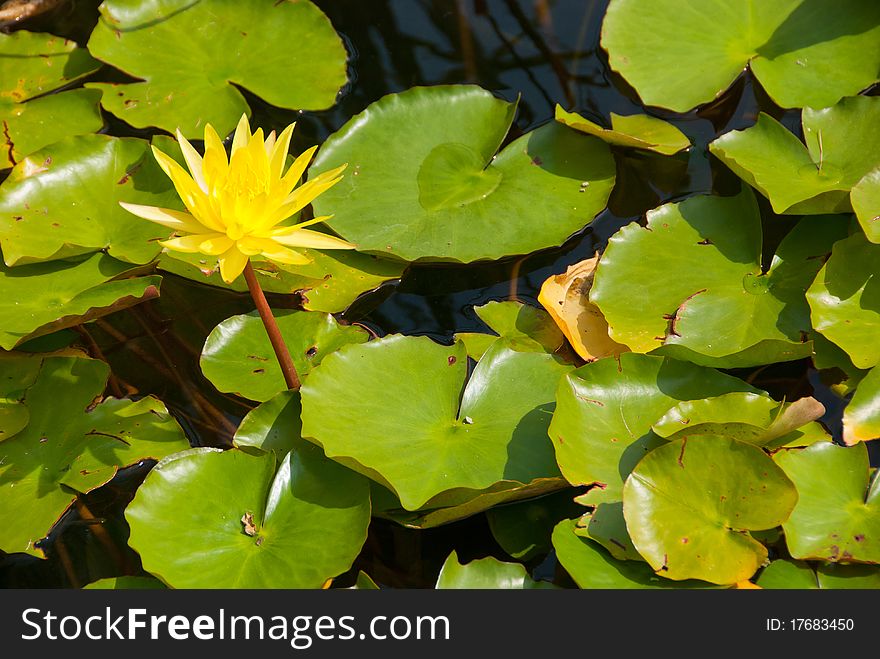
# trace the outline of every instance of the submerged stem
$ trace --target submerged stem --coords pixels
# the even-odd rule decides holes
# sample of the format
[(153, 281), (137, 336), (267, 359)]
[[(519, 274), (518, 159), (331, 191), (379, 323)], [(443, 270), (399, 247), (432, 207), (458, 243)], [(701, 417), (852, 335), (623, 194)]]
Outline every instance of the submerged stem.
[(301, 383), (287, 347), (256, 276), (249, 259), (244, 270), (244, 275), (252, 298), (257, 308), (278, 361), (288, 388), (297, 391), (301, 388)]

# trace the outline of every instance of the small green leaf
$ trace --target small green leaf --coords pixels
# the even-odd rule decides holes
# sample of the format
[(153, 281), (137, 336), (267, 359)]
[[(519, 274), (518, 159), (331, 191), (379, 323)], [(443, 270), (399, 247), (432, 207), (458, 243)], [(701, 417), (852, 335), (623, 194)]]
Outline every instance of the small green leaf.
[(553, 588), (552, 584), (545, 582), (537, 582), (531, 578), (523, 565), (516, 563), (505, 563), (491, 557), (474, 560), (466, 564), (459, 564), (457, 553), (453, 550), (442, 567), (436, 584), (436, 589), (502, 589), (521, 590)]
[(463, 341), (467, 348), (469, 357), (478, 361), (489, 347), (500, 337), (508, 340), (511, 347), (517, 350), (554, 353), (560, 350), (564, 343), (564, 335), (545, 311), (517, 301), (491, 301), (474, 309), (477, 315), (497, 336), (480, 333), (456, 333), (455, 338)]
[(264, 451), (274, 451), (278, 460), (301, 444), (301, 406), (299, 392), (284, 390), (253, 409), (243, 418), (233, 438), (234, 445), (239, 448), (251, 447)]
[(547, 553), (552, 549), (551, 534), (554, 527), (561, 520), (578, 514), (583, 509), (573, 501), (574, 491), (569, 488), (562, 491), (534, 499), (491, 508), (486, 514), (492, 535), (501, 547), (512, 557), (518, 560), (527, 561)]
[(556, 121), (586, 134), (595, 136), (610, 144), (625, 147), (638, 148), (666, 155), (672, 155), (688, 148), (691, 144), (687, 137), (675, 126), (658, 118), (645, 114), (624, 116), (610, 113), (611, 129), (606, 129), (578, 114), (565, 111), (557, 104), (555, 112)]

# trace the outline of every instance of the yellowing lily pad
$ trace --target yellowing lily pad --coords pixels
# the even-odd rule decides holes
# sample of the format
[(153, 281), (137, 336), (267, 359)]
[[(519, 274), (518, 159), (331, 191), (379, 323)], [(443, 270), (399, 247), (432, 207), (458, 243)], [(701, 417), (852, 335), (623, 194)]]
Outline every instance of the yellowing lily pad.
[(646, 228), (632, 222), (613, 235), (596, 269), (590, 299), (606, 317), (612, 338), (639, 353), (662, 348), (658, 353), (722, 368), (741, 367), (798, 359), (812, 354), (806, 336), (811, 328), (809, 308), (804, 297), (832, 243), (847, 234), (846, 217), (805, 217), (783, 240), (768, 267), (761, 264), (762, 235), (758, 208), (752, 193), (746, 188), (736, 197), (697, 196), (650, 211)]
[(762, 112), (755, 125), (743, 130), (727, 132), (710, 144), (710, 151), (740, 177), (767, 197), (776, 213), (811, 214), (847, 212), (852, 210), (850, 192), (864, 176), (880, 165), (880, 138), (874, 128), (880, 121), (880, 98), (859, 96), (845, 99), (833, 107), (817, 110), (805, 108), (801, 116), (806, 145), (780, 123)]
[(612, 145), (642, 149), (666, 155), (672, 155), (690, 147), (690, 141), (677, 127), (663, 120), (646, 114), (626, 115), (610, 114), (611, 129), (607, 129), (575, 113), (565, 111), (561, 106), (557, 105), (555, 112), (556, 121), (586, 134), (595, 136)]
[(637, 90), (644, 103), (682, 112), (711, 101), (723, 93), (747, 66), (773, 100), (782, 107), (828, 107), (843, 97), (856, 94), (876, 81), (880, 67), (880, 5), (860, 0), (777, 0), (768, 3), (749, 0), (703, 0), (697, 8), (687, 0), (611, 0), (603, 22), (601, 44), (608, 53), (610, 66), (619, 73)]
[(477, 315), (497, 336), (481, 333), (456, 333), (455, 338), (464, 342), (470, 357), (478, 361), (489, 347), (500, 337), (508, 340), (510, 346), (517, 350), (556, 353), (563, 347), (564, 337), (552, 320), (543, 310), (515, 301), (492, 301), (474, 308)]
[(654, 449), (639, 462), (627, 479), (623, 491), (623, 509), (627, 529), (635, 547), (655, 571), (672, 580), (696, 578), (719, 584), (732, 584), (749, 579), (767, 559), (767, 549), (746, 532), (773, 528), (787, 520), (799, 497), (794, 485), (780, 468), (758, 447), (724, 437), (705, 436), (695, 439), (679, 439)]
[(361, 251), (392, 255), (409, 261), (418, 260), (468, 262), (530, 252), (559, 244), (585, 226), (604, 208), (614, 182), (615, 168), (609, 147), (596, 138), (573, 133), (554, 122), (530, 132), (498, 151), (512, 123), (516, 105), (499, 100), (487, 91), (475, 86), (418, 87), (380, 99), (351, 120), (323, 144), (309, 172), (311, 176), (348, 162), (345, 178), (313, 203), (317, 215), (334, 213), (329, 226)]
[(186, 138), (200, 138), (207, 122), (224, 135), (229, 133), (243, 113), (249, 114), (247, 103), (235, 85), (241, 85), (272, 105), (303, 110), (319, 110), (332, 106), (346, 79), (346, 49), (325, 15), (312, 2), (284, 0), (204, 0), (177, 7), (147, 3), (141, 8), (122, 2), (102, 3), (100, 19), (89, 40), (88, 48), (96, 57), (142, 80), (131, 84), (93, 83), (88, 86), (103, 90), (102, 104), (107, 110), (135, 127), (156, 126), (172, 132), (179, 127)]

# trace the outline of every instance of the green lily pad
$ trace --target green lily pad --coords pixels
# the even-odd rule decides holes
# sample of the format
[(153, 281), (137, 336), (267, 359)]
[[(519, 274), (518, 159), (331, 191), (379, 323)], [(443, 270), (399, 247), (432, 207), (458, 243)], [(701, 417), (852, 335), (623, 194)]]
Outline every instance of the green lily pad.
[(626, 116), (610, 113), (611, 129), (606, 129), (576, 113), (566, 111), (557, 104), (555, 112), (555, 120), (576, 130), (599, 138), (610, 145), (643, 149), (666, 155), (673, 155), (691, 146), (689, 139), (675, 126), (661, 119), (645, 114), (630, 115)]
[(0, 187), (0, 244), (6, 264), (10, 266), (92, 253), (101, 250), (120, 260), (142, 264), (151, 261), (161, 249), (156, 240), (169, 237), (170, 230), (132, 215), (119, 206), (119, 201), (166, 207), (180, 203), (170, 181), (157, 164), (146, 141), (132, 138), (117, 138), (104, 135), (89, 135), (68, 138), (30, 155), (16, 166)]
[(829, 589), (880, 589), (880, 567), (871, 565), (863, 565), (859, 564), (843, 565), (836, 563), (828, 563), (817, 566), (817, 574), (820, 588)]
[(365, 542), (370, 515), (369, 490), (365, 479), (324, 458), (316, 447), (305, 444), (277, 464), (273, 453), (253, 455), (237, 450), (196, 449), (178, 454), (158, 464), (149, 474), (125, 513), (131, 529), (130, 545), (140, 553), (145, 569), (174, 588), (320, 588), (327, 580), (347, 570)]
[(351, 589), (358, 590), (380, 590), (380, 588), (370, 576), (363, 571), (359, 571), (357, 576), (355, 585), (351, 587)]
[(99, 108), (100, 92), (96, 90), (73, 90), (52, 95), (17, 104), (8, 104), (0, 99), (0, 122), (3, 126), (6, 143), (0, 163), (0, 168), (13, 166), (27, 155), (69, 136), (92, 133), (102, 128), (103, 122)]
[(436, 589), (509, 589), (513, 590), (552, 589), (553, 585), (547, 582), (540, 582), (532, 579), (523, 565), (516, 563), (505, 563), (491, 557), (473, 560), (466, 564), (459, 564), (457, 553), (453, 550), (441, 568), (436, 585)]
[(812, 397), (803, 398), (791, 403), (778, 403), (769, 396), (750, 392), (733, 392), (719, 396), (690, 401), (683, 401), (671, 409), (652, 426), (653, 432), (668, 440), (706, 435), (723, 436), (770, 449), (788, 446), (806, 446), (819, 441), (831, 441), (830, 435), (815, 421), (825, 414), (825, 407)]
[(880, 169), (876, 169), (864, 175), (852, 189), (850, 193), (851, 203), (860, 224), (867, 238), (873, 243), (880, 243)]
[(853, 445), (859, 442), (868, 441), (880, 437), (880, 367), (873, 367), (859, 384), (850, 402), (844, 410), (843, 421), (844, 426), (843, 433), (844, 442), (848, 445)]
[(679, 203), (666, 204), (648, 213), (647, 228), (632, 222), (612, 236), (596, 270), (590, 297), (607, 319), (611, 338), (639, 353), (660, 349), (658, 353), (721, 368), (743, 367), (797, 359), (812, 355), (806, 333), (811, 329), (809, 308), (803, 296), (819, 269), (830, 244), (847, 234), (847, 221), (841, 217), (804, 217), (782, 242), (765, 273), (761, 263), (762, 236), (759, 211), (752, 193), (745, 187), (737, 197), (696, 196)]
[(324, 143), (310, 170), (309, 177), (348, 162), (345, 178), (313, 203), (316, 215), (335, 213), (328, 225), (362, 251), (393, 255), (403, 259), (468, 262), (530, 252), (562, 243), (569, 236), (584, 227), (604, 208), (614, 182), (615, 166), (608, 146), (593, 137), (575, 134), (555, 123), (533, 130), (496, 153), (511, 125), (516, 105), (497, 99), (490, 92), (474, 86), (437, 86), (416, 88), (383, 97), (356, 116)]
[(760, 587), (767, 589), (873, 589), (880, 588), (880, 567), (864, 565), (819, 564), (815, 569), (809, 564), (801, 561), (775, 560), (763, 570), (757, 582)]
[(290, 451), (298, 447), (301, 441), (301, 406), (299, 393), (291, 390), (284, 390), (250, 411), (242, 420), (233, 438), (233, 443), (236, 447), (244, 449), (250, 447), (264, 451), (272, 451), (280, 461)]
[(243, 113), (250, 114), (247, 103), (236, 85), (247, 89), (272, 105), (299, 110), (320, 110), (332, 106), (346, 79), (346, 53), (343, 43), (324, 14), (310, 1), (254, 0), (244, 3), (233, 0), (203, 0), (172, 11), (149, 2), (140, 10), (128, 3), (105, 3), (100, 6), (101, 17), (87, 44), (92, 55), (142, 80), (131, 84), (93, 83), (87, 86), (102, 89), (105, 109), (137, 128), (156, 126), (173, 132), (178, 127), (187, 138), (201, 138), (206, 123), (211, 123), (222, 136), (230, 133)]
[(638, 92), (644, 103), (683, 112), (715, 99), (727, 89), (747, 65), (773, 100), (782, 107), (828, 107), (844, 96), (856, 94), (876, 81), (880, 62), (880, 6), (860, 0), (782, 0), (768, 4), (749, 0), (706, 0), (696, 8), (686, 0), (612, 0), (604, 19), (600, 44), (608, 52), (609, 62)]
[(527, 561), (547, 553), (552, 549), (551, 534), (557, 523), (579, 513), (583, 509), (573, 501), (573, 490), (568, 489), (538, 498), (496, 507), (488, 510), (486, 514), (490, 529), (495, 540), (510, 556), (518, 560)]
[(626, 526), (622, 502), (599, 503), (593, 512), (584, 514), (578, 522), (575, 533), (580, 536), (588, 538), (603, 546), (615, 559), (645, 561), (633, 544)]
[(850, 191), (868, 173), (880, 165), (880, 139), (873, 127), (880, 121), (880, 98), (859, 96), (845, 99), (833, 107), (817, 110), (805, 108), (801, 116), (806, 146), (784, 126), (768, 115), (761, 113), (755, 125), (743, 130), (727, 132), (710, 144), (710, 151), (740, 177), (767, 197), (776, 213), (813, 214), (846, 212), (851, 211)]
[(792, 557), (802, 559), (872, 563), (880, 563), (880, 483), (875, 475), (872, 483), (868, 454), (865, 445), (861, 443), (851, 447), (842, 447), (829, 443), (819, 443), (806, 448), (780, 451), (773, 457), (796, 486), (799, 494), (798, 503), (787, 522), (783, 524), (787, 546)]
[(28, 425), (30, 418), (29, 410), (24, 401), (26, 390), (32, 385), (39, 373), (42, 361), (41, 356), (18, 353), (12, 353), (0, 352), (0, 442), (12, 437)]
[(8, 268), (0, 262), (0, 348), (11, 349), (30, 339), (80, 324), (157, 296), (161, 277), (153, 276), (128, 278), (135, 273), (131, 266), (100, 253), (84, 258), (57, 261)]
[(147, 590), (164, 589), (167, 587), (160, 581), (152, 577), (126, 576), (115, 577), (102, 579), (83, 586), (84, 589), (115, 590)]
[(722, 585), (748, 580), (767, 559), (767, 549), (748, 534), (749, 530), (772, 529), (787, 520), (798, 499), (798, 492), (782, 470), (758, 447), (724, 437), (705, 436), (695, 439), (679, 439), (654, 449), (639, 462), (627, 479), (623, 491), (623, 507), (627, 529), (635, 547), (655, 571), (672, 580), (695, 578)]
[(301, 391), (303, 436), (320, 444), (328, 456), (364, 474), (392, 490), (407, 510), (417, 510), (438, 494), (461, 488), (481, 491), (505, 480), (525, 485), (537, 479), (558, 477), (558, 471), (546, 433), (553, 407), (553, 393), (560, 377), (569, 369), (547, 354), (515, 352), (499, 340), (487, 351), (465, 385), (468, 367), (465, 345), (440, 346), (428, 338), (393, 335), (364, 344), (347, 346), (329, 356), (306, 380)]
[(15, 436), (0, 443), (0, 491), (4, 504), (0, 510), (0, 550), (38, 554), (34, 544), (46, 535), (53, 524), (75, 499), (77, 492), (86, 493), (110, 481), (118, 469), (147, 458), (157, 459), (189, 447), (181, 429), (157, 399), (147, 397), (135, 402), (110, 398), (95, 406), (105, 386), (110, 371), (106, 363), (86, 358), (51, 356), (42, 360), (39, 373), (24, 394), (24, 402), (30, 413), (29, 424)]
[(862, 232), (858, 232), (834, 244), (831, 255), (815, 278), (806, 295), (811, 310), (812, 322), (815, 329), (846, 352), (857, 369), (868, 369), (880, 363), (880, 343), (876, 340), (880, 327), (880, 248), (867, 240)]
[(810, 565), (802, 561), (774, 560), (762, 570), (760, 575), (756, 581), (757, 585), (765, 589), (818, 589), (819, 586), (816, 573)]
[[(251, 259), (257, 278), (266, 293), (298, 294), (302, 297), (302, 305), (306, 310), (333, 313), (343, 311), (360, 295), (401, 276), (407, 264), (396, 260), (383, 259), (349, 250), (340, 250), (324, 252), (302, 248), (301, 253), (312, 259), (311, 263), (300, 266), (290, 266), (261, 260), (257, 257)], [(192, 280), (237, 291), (247, 291), (247, 285), (243, 278), (238, 278), (230, 285), (222, 281), (216, 259), (199, 254), (188, 254), (177, 252), (164, 252), (160, 257), (159, 268)]]
[(555, 353), (563, 347), (565, 340), (562, 333), (546, 311), (515, 301), (491, 301), (483, 305), (473, 308), (477, 315), (496, 335), (481, 333), (458, 333), (454, 336), (465, 344), (469, 357), (478, 361), (489, 347), (500, 337), (507, 339), (512, 348), (522, 351), (531, 351)]
[(629, 473), (650, 448), (664, 441), (650, 430), (653, 424), (682, 400), (696, 400), (735, 391), (759, 392), (745, 382), (711, 369), (667, 358), (624, 352), (618, 359), (602, 359), (588, 364), (568, 374), (559, 384), (556, 408), (549, 429), (560, 469), (570, 484), (594, 486), (582, 501), (585, 505), (621, 501), (623, 482)]
[[(204, 374), (219, 391), (235, 393), (249, 399), (264, 402), (287, 388), (278, 362), (261, 319), (256, 311), (226, 319), (213, 329), (207, 338), (200, 359), (200, 365)], [(330, 314), (276, 309), (273, 313), (300, 378), (305, 378), (325, 356), (348, 344), (366, 342), (370, 335), (360, 327), (339, 325)]]

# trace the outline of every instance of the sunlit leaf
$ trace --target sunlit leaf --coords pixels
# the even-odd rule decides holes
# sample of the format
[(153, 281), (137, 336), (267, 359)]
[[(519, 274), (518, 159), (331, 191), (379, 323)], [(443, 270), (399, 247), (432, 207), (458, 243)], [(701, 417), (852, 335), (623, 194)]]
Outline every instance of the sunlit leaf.
[(559, 351), (564, 342), (563, 336), (552, 320), (543, 310), (515, 301), (490, 301), (484, 305), (473, 308), (477, 315), (496, 335), (480, 333), (458, 333), (454, 336), (465, 344), (469, 357), (479, 360), (485, 352), (500, 336), (508, 341), (510, 346), (517, 350), (553, 353)]
[(880, 367), (874, 367), (863, 379), (859, 384), (849, 404), (844, 411), (843, 421), (844, 425), (843, 438), (846, 445), (853, 445), (859, 442), (868, 441), (880, 437)]
[(552, 584), (545, 582), (539, 582), (532, 579), (523, 565), (516, 563), (505, 563), (491, 557), (473, 560), (465, 564), (460, 564), (456, 551), (453, 550), (442, 567), (436, 585), (436, 589), (508, 589), (525, 590), (532, 589), (553, 588)]
[(586, 134), (595, 136), (612, 145), (636, 148), (652, 151), (665, 155), (675, 154), (691, 146), (690, 141), (677, 127), (658, 118), (645, 114), (627, 115), (627, 116), (610, 113), (611, 128), (605, 128), (575, 113), (565, 111), (561, 106), (557, 105), (555, 112), (556, 121)]

